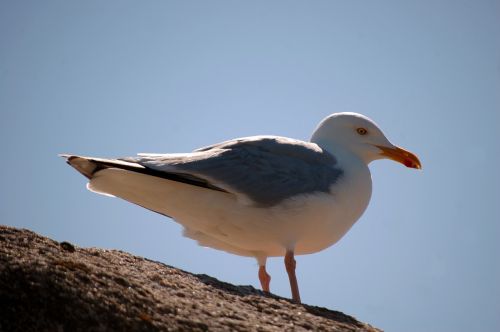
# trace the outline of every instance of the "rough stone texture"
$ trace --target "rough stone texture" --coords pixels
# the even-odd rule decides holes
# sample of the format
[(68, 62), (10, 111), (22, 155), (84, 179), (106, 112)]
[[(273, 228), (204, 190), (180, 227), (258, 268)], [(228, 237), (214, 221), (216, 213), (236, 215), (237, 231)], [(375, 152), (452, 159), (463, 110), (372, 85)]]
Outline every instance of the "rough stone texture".
[(235, 286), (204, 275), (197, 275), (120, 251), (94, 248), (79, 248), (67, 242), (60, 243), (30, 232), (0, 225), (0, 331), (302, 331), (306, 330), (323, 331), (381, 331), (342, 313), (308, 305), (297, 305), (284, 298), (266, 294), (249, 286)]

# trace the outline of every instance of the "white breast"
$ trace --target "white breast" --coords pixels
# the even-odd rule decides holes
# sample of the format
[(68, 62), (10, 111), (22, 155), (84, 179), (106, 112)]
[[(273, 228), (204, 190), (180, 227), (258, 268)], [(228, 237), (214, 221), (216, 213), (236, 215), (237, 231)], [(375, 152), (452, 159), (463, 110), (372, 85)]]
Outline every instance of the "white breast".
[(307, 254), (316, 252), (324, 249), (336, 243), (352, 226), (361, 216), (367, 207), (371, 196), (372, 188), (371, 176), (368, 168), (365, 163), (359, 160), (349, 160), (343, 159), (344, 163), (349, 165), (339, 165), (345, 172), (338, 182), (331, 186), (329, 194), (315, 194), (308, 198), (303, 206), (303, 211), (296, 216), (301, 219), (296, 222), (302, 226), (295, 244), (295, 249), (297, 254)]

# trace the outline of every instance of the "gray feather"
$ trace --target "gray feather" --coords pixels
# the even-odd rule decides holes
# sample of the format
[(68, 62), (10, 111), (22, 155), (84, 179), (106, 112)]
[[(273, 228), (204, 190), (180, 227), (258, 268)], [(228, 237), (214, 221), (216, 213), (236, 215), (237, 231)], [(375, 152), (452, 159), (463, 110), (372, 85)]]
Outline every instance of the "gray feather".
[(308, 194), (316, 192), (329, 192), (329, 188), (342, 176), (343, 172), (337, 165), (335, 157), (315, 144), (287, 138), (271, 136), (255, 136), (228, 141), (196, 150), (191, 154), (142, 155), (136, 158), (128, 158), (124, 160), (136, 162), (145, 167), (159, 171), (190, 175), (205, 179), (215, 186), (237, 194), (244, 194), (258, 206), (267, 207), (275, 205), (288, 198), (301, 194)]

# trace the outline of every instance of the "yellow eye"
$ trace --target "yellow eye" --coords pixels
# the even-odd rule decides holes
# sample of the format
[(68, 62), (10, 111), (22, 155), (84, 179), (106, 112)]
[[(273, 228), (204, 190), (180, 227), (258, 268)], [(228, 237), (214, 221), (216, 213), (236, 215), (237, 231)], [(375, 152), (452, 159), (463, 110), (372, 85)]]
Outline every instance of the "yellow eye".
[(366, 135), (368, 133), (366, 129), (364, 128), (357, 128), (356, 130), (359, 135)]

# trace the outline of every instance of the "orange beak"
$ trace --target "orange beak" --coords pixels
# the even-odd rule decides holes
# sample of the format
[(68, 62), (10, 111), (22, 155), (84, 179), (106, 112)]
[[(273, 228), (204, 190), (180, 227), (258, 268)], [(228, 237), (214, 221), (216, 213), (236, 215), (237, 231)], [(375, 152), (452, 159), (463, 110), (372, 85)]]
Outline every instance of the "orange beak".
[(422, 169), (421, 163), (416, 155), (406, 150), (396, 146), (390, 147), (381, 146), (375, 145), (383, 152), (380, 154), (387, 158), (391, 159), (404, 165), (410, 168)]

